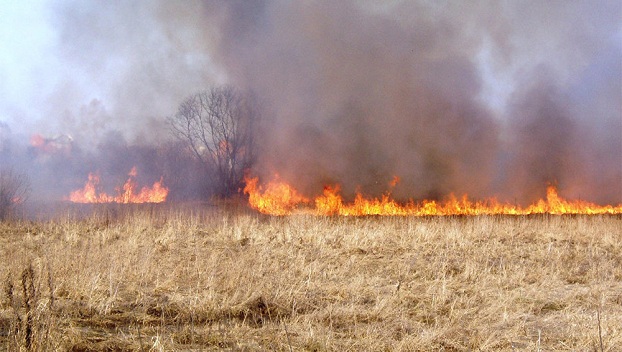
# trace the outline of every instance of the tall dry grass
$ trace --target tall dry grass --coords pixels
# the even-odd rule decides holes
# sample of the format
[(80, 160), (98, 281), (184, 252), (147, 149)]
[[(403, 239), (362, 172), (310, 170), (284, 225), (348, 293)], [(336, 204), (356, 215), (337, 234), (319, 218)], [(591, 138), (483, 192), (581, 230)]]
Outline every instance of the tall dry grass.
[(560, 216), (514, 217), (344, 218), (301, 216), (274, 218), (252, 214), (214, 211), (196, 213), (143, 209), (120, 216), (106, 211), (82, 220), (69, 217), (49, 221), (0, 223), (0, 277), (3, 285), (0, 310), (0, 349), (93, 351), (236, 350), (328, 351), (335, 350), (440, 350), (453, 351), (480, 350), (523, 351), (548, 350), (615, 351), (622, 343), (622, 221), (621, 217)]

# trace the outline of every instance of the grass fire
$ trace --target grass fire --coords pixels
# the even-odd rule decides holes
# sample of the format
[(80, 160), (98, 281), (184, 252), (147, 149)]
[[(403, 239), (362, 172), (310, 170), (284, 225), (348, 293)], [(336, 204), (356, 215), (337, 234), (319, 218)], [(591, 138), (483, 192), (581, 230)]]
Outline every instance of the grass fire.
[(223, 351), (619, 351), (622, 343), (622, 4), (620, 0), (581, 1), (277, 0), (144, 1), (5, 0), (0, 27), (0, 351)]
[[(357, 193), (353, 203), (345, 203), (339, 192), (339, 186), (325, 186), (322, 194), (311, 200), (299, 194), (292, 186), (277, 180), (271, 181), (264, 187), (258, 184), (258, 177), (247, 177), (244, 193), (248, 195), (250, 206), (262, 213), (272, 215), (289, 215), (298, 211), (307, 211), (319, 215), (361, 216), (374, 215), (422, 216), (437, 215), (514, 215), (547, 214), (622, 214), (622, 204), (616, 206), (608, 205), (602, 206), (579, 200), (569, 201), (558, 196), (557, 189), (553, 186), (548, 186), (546, 193), (546, 199), (541, 199), (526, 207), (516, 205), (501, 203), (494, 198), (483, 201), (471, 201), (466, 195), (457, 199), (452, 193), (445, 201), (439, 202), (428, 199), (416, 204), (413, 200), (406, 203), (400, 203), (391, 198), (390, 192), (385, 193), (381, 198), (365, 198), (361, 193)], [(395, 187), (396, 181), (391, 181), (390, 185)]]
[(129, 173), (129, 177), (122, 187), (117, 188), (117, 193), (115, 196), (109, 195), (99, 189), (100, 181), (98, 174), (89, 173), (87, 181), (83, 189), (72, 191), (67, 199), (74, 203), (121, 203), (125, 204), (130, 203), (160, 203), (165, 201), (168, 193), (168, 189), (162, 185), (162, 180), (155, 182), (152, 187), (143, 186), (138, 192), (135, 178), (138, 172), (134, 166)]

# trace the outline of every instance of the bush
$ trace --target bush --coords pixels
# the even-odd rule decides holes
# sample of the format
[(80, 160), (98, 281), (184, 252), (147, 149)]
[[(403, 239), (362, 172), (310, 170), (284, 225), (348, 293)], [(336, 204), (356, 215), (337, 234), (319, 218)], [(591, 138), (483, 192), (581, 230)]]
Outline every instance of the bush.
[(29, 178), (23, 174), (16, 173), (12, 170), (0, 170), (0, 220), (5, 220), (11, 213), (16, 205), (24, 202), (29, 194), (30, 186)]

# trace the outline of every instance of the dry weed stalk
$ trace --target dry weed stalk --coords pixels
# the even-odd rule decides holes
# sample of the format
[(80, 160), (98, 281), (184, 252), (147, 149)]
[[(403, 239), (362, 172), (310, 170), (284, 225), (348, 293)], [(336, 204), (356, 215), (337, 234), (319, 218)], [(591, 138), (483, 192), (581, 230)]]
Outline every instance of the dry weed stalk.
[(43, 289), (41, 275), (36, 275), (33, 263), (29, 262), (18, 277), (19, 286), (15, 285), (12, 274), (7, 275), (4, 286), (5, 306), (11, 310), (8, 338), (7, 342), (10, 350), (19, 350), (24, 349), (28, 351), (47, 351), (54, 345), (50, 338), (50, 330), (53, 326), (51, 309), (54, 301), (51, 275), (48, 270), (46, 285), (49, 295), (43, 298)]

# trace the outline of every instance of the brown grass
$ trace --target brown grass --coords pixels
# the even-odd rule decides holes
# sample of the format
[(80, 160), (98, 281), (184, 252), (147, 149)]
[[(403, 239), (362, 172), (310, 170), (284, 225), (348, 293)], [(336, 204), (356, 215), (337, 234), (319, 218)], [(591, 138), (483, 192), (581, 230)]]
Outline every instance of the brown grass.
[(263, 217), (254, 214), (217, 212), (191, 215), (186, 212), (142, 210), (111, 219), (109, 213), (84, 219), (0, 223), (0, 277), (3, 286), (0, 301), (0, 350), (75, 351), (272, 350), (290, 351), (429, 350), (461, 351), (474, 350), (526, 351), (547, 350), (602, 350), (613, 351), (622, 344), (622, 218), (594, 216), (378, 218), (331, 218), (302, 215), (282, 218)]

